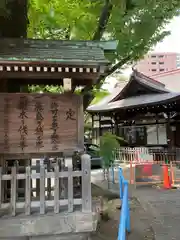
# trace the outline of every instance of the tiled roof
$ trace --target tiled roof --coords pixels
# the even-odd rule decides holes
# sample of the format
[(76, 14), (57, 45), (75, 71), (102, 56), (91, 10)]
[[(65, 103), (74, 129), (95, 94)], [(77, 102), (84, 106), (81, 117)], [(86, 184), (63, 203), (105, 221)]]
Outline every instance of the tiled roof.
[(156, 94), (149, 94), (138, 96), (131, 97), (117, 101), (102, 105), (93, 105), (88, 107), (88, 112), (98, 112), (113, 111), (119, 109), (119, 110), (124, 109), (131, 108), (139, 106), (139, 107), (156, 104), (163, 104), (164, 102), (169, 100), (170, 101), (180, 98), (180, 93), (168, 92), (170, 93)]
[(134, 70), (132, 74), (132, 77), (134, 77), (136, 81), (137, 81), (142, 84), (152, 89), (162, 92), (169, 92), (169, 90), (165, 88), (165, 85), (164, 84), (157, 81), (139, 72), (135, 70)]
[[(175, 93), (165, 88), (165, 85), (158, 82), (142, 74), (135, 70), (134, 70), (130, 78), (129, 82), (125, 85), (123, 89), (117, 88), (115, 88), (111, 95), (107, 96), (106, 98), (102, 99), (102, 101), (95, 105), (89, 106), (86, 111), (92, 112), (111, 111), (117, 109), (132, 108), (132, 107), (159, 103), (164, 101), (171, 100), (176, 97), (180, 97), (180, 93)], [(143, 89), (147, 89), (145, 94), (138, 94), (138, 91), (136, 95), (135, 96), (136, 90), (141, 86), (143, 86)], [(132, 89), (134, 91), (135, 89), (135, 92), (131, 93)]]
[(23, 61), (30, 62), (34, 61), (37, 62), (39, 61), (63, 63), (65, 62), (68, 63), (79, 64), (81, 63), (85, 65), (96, 64), (107, 64), (108, 62), (104, 55), (104, 50), (100, 42), (84, 41), (61, 41), (41, 40), (37, 40), (27, 39), (29, 40), (21, 39), (0, 39), (0, 61)]
[[(121, 97), (126, 90), (127, 93), (131, 83), (136, 81), (137, 82), (140, 84), (145, 86), (146, 87), (151, 88), (149, 89), (154, 91), (152, 92), (163, 93), (169, 92), (169, 90), (165, 89), (165, 85), (154, 80), (134, 70), (129, 80), (129, 81), (123, 83), (123, 88), (121, 84), (120, 88), (117, 83), (117, 87), (115, 87), (111, 94), (103, 98), (100, 102), (96, 104), (96, 106), (100, 106), (118, 100), (122, 98), (123, 100), (123, 97)], [(88, 107), (87, 111), (89, 109)]]
[(157, 78), (170, 75), (179, 74), (180, 73), (180, 69), (178, 69), (180, 68), (176, 69), (164, 72), (154, 74), (154, 75), (151, 76), (156, 79)]

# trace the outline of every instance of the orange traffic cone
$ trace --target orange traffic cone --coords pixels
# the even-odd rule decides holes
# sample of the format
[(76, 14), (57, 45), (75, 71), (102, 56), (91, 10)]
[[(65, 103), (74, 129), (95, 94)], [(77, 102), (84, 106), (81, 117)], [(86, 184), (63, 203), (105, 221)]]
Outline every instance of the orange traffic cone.
[(168, 167), (169, 166), (165, 165), (163, 167), (163, 177), (164, 189), (171, 189), (171, 184), (168, 171)]

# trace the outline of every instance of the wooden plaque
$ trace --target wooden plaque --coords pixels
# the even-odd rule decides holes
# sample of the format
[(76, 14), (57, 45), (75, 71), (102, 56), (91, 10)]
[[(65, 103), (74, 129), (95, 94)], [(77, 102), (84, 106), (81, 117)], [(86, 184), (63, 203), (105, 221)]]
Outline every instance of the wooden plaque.
[(67, 93), (63, 94), (41, 94), (19, 93), (0, 93), (0, 154), (6, 154), (37, 153), (44, 153), (59, 152), (71, 149), (83, 148), (83, 114), (82, 101), (81, 97), (74, 94)]

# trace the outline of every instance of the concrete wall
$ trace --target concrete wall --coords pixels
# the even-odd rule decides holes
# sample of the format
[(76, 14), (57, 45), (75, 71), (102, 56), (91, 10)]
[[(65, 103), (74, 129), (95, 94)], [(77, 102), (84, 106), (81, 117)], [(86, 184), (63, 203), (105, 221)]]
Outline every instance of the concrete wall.
[(148, 76), (151, 76), (155, 74), (164, 72), (171, 71), (178, 68), (178, 64), (179, 58), (178, 59), (179, 54), (175, 53), (153, 53), (145, 56), (145, 58), (139, 61), (136, 66), (137, 70), (143, 73)]

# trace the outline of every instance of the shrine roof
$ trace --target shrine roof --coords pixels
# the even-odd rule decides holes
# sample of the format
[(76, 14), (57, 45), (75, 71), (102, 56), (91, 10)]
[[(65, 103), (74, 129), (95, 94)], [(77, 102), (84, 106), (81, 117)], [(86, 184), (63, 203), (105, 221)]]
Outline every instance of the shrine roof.
[[(167, 89), (166, 89), (164, 84), (146, 76), (141, 73), (136, 71), (137, 70), (133, 70), (133, 72), (129, 80), (130, 81), (124, 82), (124, 86), (119, 87), (118, 85), (113, 89), (112, 93), (104, 98), (98, 103), (95, 105), (98, 106), (103, 105), (112, 102), (127, 98), (133, 96), (137, 96), (146, 94), (157, 93), (166, 93), (171, 92)], [(87, 111), (89, 109), (88, 107)]]
[(124, 87), (125, 88), (120, 89), (119, 93), (113, 97), (111, 101), (116, 101), (122, 99), (124, 99), (128, 97), (154, 93), (165, 93), (169, 92), (169, 90), (165, 88), (165, 85), (149, 77), (148, 77), (141, 73), (135, 70), (134, 69), (128, 82)]
[(0, 39), (0, 61), (5, 62), (9, 61), (10, 62), (40, 62), (63, 63), (73, 64), (94, 65), (107, 65), (108, 62), (104, 55), (104, 51), (112, 51), (116, 49), (116, 41), (109, 42), (87, 41), (58, 41), (44, 40), (22, 39)]
[(107, 104), (99, 105), (93, 105), (88, 107), (88, 112), (102, 112), (115, 111), (125, 109), (131, 109), (135, 107), (139, 107), (148, 106), (156, 104), (162, 104), (172, 101), (176, 101), (174, 100), (180, 99), (180, 93), (170, 92), (169, 93), (157, 94), (149, 94), (137, 96), (130, 97), (125, 99), (122, 99), (118, 101), (111, 102)]
[(111, 111), (113, 110), (131, 108), (150, 104), (149, 105), (157, 103), (161, 103), (165, 101), (171, 100), (175, 98), (180, 98), (180, 93), (175, 93), (165, 88), (165, 85), (150, 78), (142, 74), (135, 70), (133, 70), (133, 72), (127, 84), (122, 88), (115, 88), (113, 92), (108, 96), (103, 99), (98, 103), (87, 108), (87, 112), (92, 112)]

